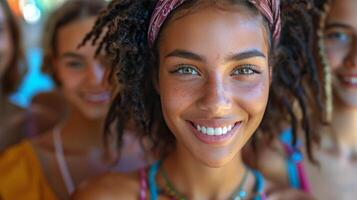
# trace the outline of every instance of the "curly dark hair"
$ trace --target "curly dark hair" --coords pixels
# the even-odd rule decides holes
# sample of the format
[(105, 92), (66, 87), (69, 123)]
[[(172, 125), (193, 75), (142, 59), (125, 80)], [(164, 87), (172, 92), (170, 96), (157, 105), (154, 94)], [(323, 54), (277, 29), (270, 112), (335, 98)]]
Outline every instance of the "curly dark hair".
[[(109, 129), (114, 122), (116, 125), (119, 147), (122, 141), (123, 130), (130, 114), (141, 129), (141, 136), (150, 138), (153, 144), (153, 150), (163, 156), (172, 150), (175, 140), (165, 123), (161, 112), (160, 99), (154, 88), (152, 80), (158, 68), (157, 60), (158, 54), (157, 48), (150, 48), (147, 39), (147, 32), (150, 18), (157, 0), (117, 0), (111, 2), (106, 10), (97, 20), (92, 30), (85, 38), (82, 45), (89, 41), (93, 43), (99, 42), (98, 52), (104, 48), (113, 61), (112, 75), (115, 75), (122, 89), (115, 97), (106, 120), (105, 139), (110, 134)], [(295, 144), (298, 130), (300, 126), (305, 133), (308, 154), (312, 159), (310, 139), (312, 135), (309, 116), (307, 110), (314, 102), (319, 106), (320, 100), (316, 98), (311, 101), (311, 94), (320, 94), (319, 82), (312, 53), (313, 27), (311, 20), (311, 3), (307, 0), (283, 0), (282, 5), (282, 28), (280, 44), (271, 44), (270, 59), (273, 69), (273, 80), (270, 92), (270, 98), (265, 116), (259, 128), (263, 134), (273, 137), (276, 132), (277, 122), (287, 121), (291, 123)], [(228, 3), (236, 3), (246, 6), (254, 12), (259, 13), (248, 1), (236, 0), (224, 0)], [(201, 0), (188, 0), (175, 11), (189, 7)], [(303, 116), (298, 116), (293, 105), (295, 101)], [(101, 32), (108, 30), (102, 40), (98, 42)], [(304, 82), (311, 83), (314, 87), (306, 87)], [(253, 143), (257, 138), (255, 133), (252, 139)], [(224, 1), (211, 0), (216, 3)]]
[(323, 6), (326, 4), (332, 4), (334, 0), (313, 0), (314, 2), (315, 7), (320, 10), (323, 10)]
[(10, 31), (11, 42), (14, 47), (13, 54), (10, 60), (10, 62), (1, 80), (0, 89), (5, 96), (7, 96), (16, 91), (23, 77), (26, 72), (26, 66), (23, 46), (21, 34), (20, 26), (15, 17), (12, 13), (10, 8), (6, 0), (0, 0), (0, 5), (5, 15), (5, 20), (7, 21)]

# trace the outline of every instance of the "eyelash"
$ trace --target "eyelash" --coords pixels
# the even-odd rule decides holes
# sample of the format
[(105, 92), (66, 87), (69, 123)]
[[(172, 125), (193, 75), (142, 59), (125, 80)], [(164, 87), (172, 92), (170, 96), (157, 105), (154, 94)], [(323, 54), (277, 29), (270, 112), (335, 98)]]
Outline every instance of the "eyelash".
[[(178, 65), (177, 68), (169, 72), (172, 74), (190, 75), (200, 75), (200, 74), (197, 69), (196, 69), (193, 67), (189, 65), (184, 64)], [(193, 71), (191, 72), (195, 72), (195, 74), (184, 72), (183, 70), (187, 69), (185, 70), (189, 69)]]
[[(245, 64), (237, 67), (233, 70), (232, 75), (244, 75), (249, 76), (255, 74), (261, 74), (261, 72), (255, 69), (256, 67), (255, 65), (249, 64)], [(200, 75), (200, 74), (197, 69), (194, 68), (189, 65), (184, 65), (184, 64), (183, 65), (179, 65), (177, 66), (179, 67), (169, 72), (173, 74), (190, 75)], [(182, 70), (191, 70), (191, 74), (190, 72), (185, 72)], [(248, 73), (243, 71), (244, 70), (249, 70), (249, 72)], [(236, 74), (234, 73), (238, 71), (240, 71), (240, 73)]]
[(341, 31), (333, 31), (335, 32), (328, 33), (326, 36), (327, 39), (329, 40), (333, 40), (346, 43), (349, 42), (350, 42), (351, 38), (349, 34)]
[[(249, 64), (243, 64), (245, 65), (241, 65), (237, 67), (233, 70), (232, 75), (245, 75), (249, 76), (255, 74), (261, 74), (261, 72), (255, 69), (256, 67), (255, 65)], [(239, 74), (233, 74), (237, 71), (239, 71), (240, 70), (250, 70), (250, 72), (248, 73), (244, 72)]]
[(84, 64), (82, 62), (78, 61), (68, 61), (64, 64), (66, 64), (66, 66), (74, 69), (79, 69), (84, 67)]

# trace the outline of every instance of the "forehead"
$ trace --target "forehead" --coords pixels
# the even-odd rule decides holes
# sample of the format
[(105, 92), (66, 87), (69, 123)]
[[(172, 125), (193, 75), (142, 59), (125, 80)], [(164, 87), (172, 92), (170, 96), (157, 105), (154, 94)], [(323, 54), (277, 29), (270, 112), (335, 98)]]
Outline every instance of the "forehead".
[(62, 53), (68, 51), (79, 51), (90, 50), (95, 51), (95, 47), (94, 47), (89, 43), (88, 43), (84, 46), (78, 49), (78, 46), (85, 36), (91, 29), (94, 23), (95, 19), (95, 17), (89, 17), (87, 18), (86, 18), (74, 21), (62, 27), (58, 30), (57, 41), (57, 49), (59, 53)]
[(333, 3), (331, 11), (328, 18), (328, 21), (333, 23), (336, 22), (346, 24), (352, 27), (356, 30), (357, 30), (357, 1), (355, 0), (334, 0)]
[(250, 13), (239, 9), (231, 10), (225, 10), (214, 7), (205, 7), (175, 19), (170, 20), (164, 28), (159, 39), (159, 48), (160, 52), (164, 52), (171, 51), (175, 49), (183, 49), (190, 50), (204, 54), (210, 54), (215, 53), (219, 57), (226, 55), (228, 53), (237, 53), (241, 51), (255, 49), (267, 54), (268, 48), (268, 35), (264, 27), (262, 18), (259, 16), (254, 16)]

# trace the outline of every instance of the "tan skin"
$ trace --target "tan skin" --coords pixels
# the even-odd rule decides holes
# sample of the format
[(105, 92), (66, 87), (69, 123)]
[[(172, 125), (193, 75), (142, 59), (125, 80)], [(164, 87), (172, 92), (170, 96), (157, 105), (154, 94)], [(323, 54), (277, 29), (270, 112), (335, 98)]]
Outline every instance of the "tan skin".
[[(112, 160), (105, 156), (102, 139), (103, 122), (107, 112), (110, 101), (110, 87), (107, 81), (106, 63), (103, 56), (94, 59), (96, 47), (89, 44), (79, 49), (77, 47), (84, 36), (91, 28), (95, 20), (94, 16), (81, 19), (71, 22), (58, 30), (57, 45), (58, 45), (57, 54), (53, 61), (53, 65), (55, 69), (55, 75), (60, 84), (60, 89), (67, 103), (69, 110), (67, 118), (61, 122), (60, 134), (62, 141), (65, 157), (73, 180), (76, 186), (86, 178), (93, 176), (108, 170)], [(66, 189), (55, 158), (53, 138), (53, 129), (32, 140), (31, 143), (39, 159), (48, 182), (55, 193), (60, 199), (68, 199), (69, 195)]]
[[(241, 157), (241, 149), (259, 125), (265, 111), (271, 78), (271, 69), (268, 65), (268, 47), (267, 34), (261, 18), (254, 15), (240, 6), (232, 6), (232, 10), (225, 10), (210, 6), (203, 6), (191, 13), (182, 16), (176, 13), (163, 30), (159, 39), (159, 67), (157, 79), (154, 80), (157, 91), (160, 95), (163, 113), (166, 122), (176, 139), (176, 148), (163, 162), (163, 166), (175, 188), (186, 195), (188, 199), (228, 199), (240, 183), (244, 169)], [(140, 190), (139, 173), (135, 172), (130, 174), (110, 173), (92, 180), (81, 187), (73, 196), (75, 200), (108, 199), (138, 199)], [(217, 127), (233, 124), (237, 125), (232, 131), (232, 135), (221, 140), (214, 141), (201, 137), (194, 125)], [(250, 196), (254, 185), (254, 175), (249, 174), (248, 181), (244, 187)], [(163, 187), (163, 180), (158, 175), (155, 180), (159, 186)], [(275, 195), (272, 199), (281, 199), (279, 195)], [(158, 199), (168, 199), (160, 195)]]
[[(357, 1), (353, 0), (339, 0), (332, 3), (332, 9), (328, 15), (325, 34), (325, 43), (327, 56), (332, 72), (333, 81), (334, 105), (333, 117), (330, 128), (325, 129), (321, 129), (321, 137), (322, 143), (320, 148), (316, 148), (314, 152), (315, 157), (319, 163), (320, 167), (313, 165), (305, 159), (305, 166), (308, 178), (310, 182), (313, 195), (318, 199), (325, 199), (329, 200), (342, 199), (355, 199), (357, 194), (355, 189), (357, 185), (356, 157), (357, 143), (357, 88), (352, 79), (357, 77), (357, 42), (356, 44), (357, 18)], [(259, 167), (270, 180), (285, 186), (289, 185), (286, 170), (285, 162), (282, 158), (283, 150), (278, 143), (273, 149), (265, 149), (263, 153), (259, 158)]]
[[(23, 130), (25, 119), (24, 110), (10, 102), (7, 96), (0, 90), (0, 151), (2, 151), (11, 145), (16, 143), (20, 141), (24, 134), (24, 130)], [(2, 6), (0, 3), (0, 80), (4, 78), (5, 71), (9, 65), (10, 60), (14, 53), (14, 48), (11, 37), (11, 33), (7, 19)]]

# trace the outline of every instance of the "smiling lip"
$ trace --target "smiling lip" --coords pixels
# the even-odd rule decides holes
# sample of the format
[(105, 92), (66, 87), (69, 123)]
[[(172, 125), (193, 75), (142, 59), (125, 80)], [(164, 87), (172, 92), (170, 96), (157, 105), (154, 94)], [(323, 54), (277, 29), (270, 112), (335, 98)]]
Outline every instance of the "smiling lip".
[(357, 74), (341, 74), (337, 76), (339, 81), (344, 87), (351, 88), (357, 88)]
[(240, 121), (232, 123), (228, 123), (220, 125), (216, 124), (211, 124), (211, 125), (199, 123), (195, 123), (191, 121), (187, 121), (188, 124), (195, 136), (202, 142), (206, 144), (215, 145), (220, 145), (225, 143), (231, 139), (240, 127), (242, 122)]
[(109, 103), (111, 97), (109, 92), (100, 92), (96, 93), (86, 93), (82, 94), (82, 98), (88, 103), (96, 105), (100, 105)]

